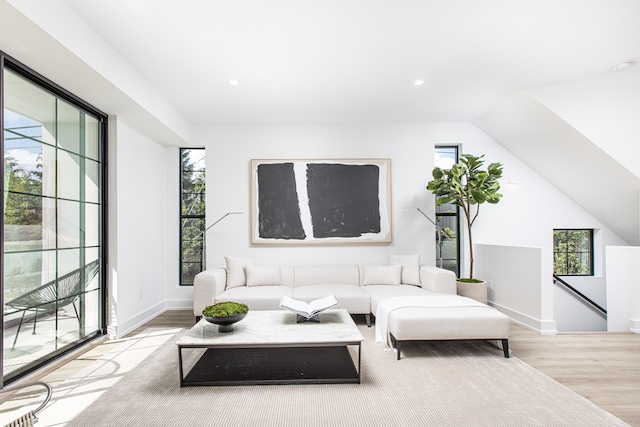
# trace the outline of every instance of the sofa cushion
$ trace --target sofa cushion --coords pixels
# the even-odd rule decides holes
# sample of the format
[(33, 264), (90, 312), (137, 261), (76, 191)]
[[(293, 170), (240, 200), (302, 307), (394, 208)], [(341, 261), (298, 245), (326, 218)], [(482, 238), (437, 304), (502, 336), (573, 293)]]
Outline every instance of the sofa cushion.
[(249, 306), (250, 310), (280, 310), (279, 304), (282, 296), (293, 297), (293, 288), (286, 286), (267, 286), (247, 287), (245, 286), (228, 289), (215, 297), (215, 302), (231, 301), (243, 303)]
[(253, 258), (247, 258), (225, 257), (226, 267), (226, 287), (227, 289), (246, 285), (246, 277), (245, 266), (254, 264)]
[(339, 304), (332, 308), (342, 308), (347, 310), (352, 314), (370, 314), (370, 296), (364, 289), (358, 286), (347, 284), (320, 284), (318, 285), (309, 285), (295, 288), (293, 298), (309, 303), (314, 300), (325, 297), (332, 294), (336, 296)]
[(363, 282), (363, 286), (374, 285), (400, 285), (401, 279), (402, 265), (399, 264), (395, 265), (365, 265), (363, 269), (364, 273)]
[(408, 284), (417, 286), (421, 286), (420, 277), (420, 254), (413, 254), (411, 255), (388, 255), (388, 264), (392, 265), (399, 264), (402, 266), (401, 281), (402, 284)]
[(270, 285), (277, 286), (282, 285), (282, 280), (279, 266), (273, 266), (251, 265), (249, 264), (245, 266), (247, 286), (261, 286)]
[(364, 288), (371, 297), (371, 313), (376, 314), (378, 305), (382, 300), (392, 297), (401, 296), (420, 296), (432, 294), (432, 293), (422, 288), (411, 285), (390, 286), (386, 285), (371, 285)]
[(321, 265), (317, 266), (294, 266), (294, 272), (295, 288), (304, 286), (322, 284), (320, 285), (333, 284), (342, 284), (359, 286), (360, 282), (360, 274), (357, 265), (344, 265), (332, 266)]

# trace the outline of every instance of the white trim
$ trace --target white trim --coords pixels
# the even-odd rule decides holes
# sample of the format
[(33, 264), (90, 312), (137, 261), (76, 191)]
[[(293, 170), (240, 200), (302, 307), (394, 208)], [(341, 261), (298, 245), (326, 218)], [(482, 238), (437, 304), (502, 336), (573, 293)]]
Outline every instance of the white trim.
[(489, 304), (508, 316), (512, 322), (531, 330), (535, 331), (542, 335), (556, 335), (558, 334), (556, 322), (553, 320), (547, 320), (537, 319), (525, 314), (516, 311), (492, 302), (490, 300)]

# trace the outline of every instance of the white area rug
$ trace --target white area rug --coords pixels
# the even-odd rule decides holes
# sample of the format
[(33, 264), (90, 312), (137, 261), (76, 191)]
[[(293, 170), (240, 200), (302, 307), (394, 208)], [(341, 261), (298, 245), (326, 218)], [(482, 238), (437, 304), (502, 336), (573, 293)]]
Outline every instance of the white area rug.
[(365, 339), (362, 350), (362, 384), (230, 386), (214, 387), (179, 387), (177, 338), (184, 330), (148, 330), (138, 336), (128, 339), (119, 347), (55, 389), (52, 402), (40, 415), (40, 426), (367, 426), (589, 426), (627, 426), (624, 422), (516, 358), (504, 358), (501, 350), (484, 341), (411, 343), (403, 344), (403, 358), (397, 362), (395, 353), (384, 351), (382, 344), (374, 342), (374, 329), (359, 325)]

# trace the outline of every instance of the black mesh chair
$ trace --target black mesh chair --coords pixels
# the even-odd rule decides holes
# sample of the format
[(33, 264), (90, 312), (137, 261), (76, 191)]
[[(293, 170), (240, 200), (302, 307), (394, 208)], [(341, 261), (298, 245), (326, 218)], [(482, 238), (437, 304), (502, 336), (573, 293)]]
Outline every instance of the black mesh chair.
[(75, 301), (84, 291), (85, 285), (91, 281), (97, 274), (99, 270), (99, 261), (95, 260), (84, 267), (73, 271), (41, 286), (13, 300), (6, 303), (5, 305), (17, 311), (22, 311), (22, 315), (16, 333), (12, 347), (12, 351), (14, 349), (19, 333), (27, 312), (31, 311), (35, 312), (33, 327), (33, 334), (35, 334), (38, 314), (55, 311), (70, 304), (74, 305), (73, 306), (76, 318), (80, 321)]
[[(33, 427), (38, 420), (37, 415), (41, 410), (43, 410), (50, 400), (52, 395), (52, 388), (49, 383), (42, 381), (36, 381), (31, 383), (19, 384), (5, 387), (0, 390), (0, 394), (9, 393), (16, 393), (17, 390), (27, 388), (34, 386), (43, 386), (46, 390), (46, 395), (43, 403), (36, 408), (31, 410), (4, 426), (7, 427)], [(25, 397), (24, 395), (15, 396), (21, 400)], [(25, 392), (26, 396), (32, 394), (34, 392)], [(8, 398), (3, 401), (9, 401), (11, 396)], [(3, 402), (1, 399), (0, 403)]]

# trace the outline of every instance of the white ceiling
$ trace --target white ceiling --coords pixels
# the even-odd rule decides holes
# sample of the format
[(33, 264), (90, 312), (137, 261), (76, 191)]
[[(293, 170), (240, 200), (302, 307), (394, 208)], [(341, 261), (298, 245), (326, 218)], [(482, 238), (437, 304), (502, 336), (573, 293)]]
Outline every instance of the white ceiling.
[[(601, 84), (613, 65), (623, 61), (640, 61), (640, 0), (394, 0), (233, 0), (65, 0), (191, 123), (299, 122), (416, 122), (471, 121), (518, 91), (539, 86), (577, 83), (581, 85)], [(615, 80), (617, 85), (638, 85), (638, 79)], [(421, 88), (412, 84), (417, 77), (427, 81)], [(229, 79), (239, 79), (240, 86), (229, 86)]]

